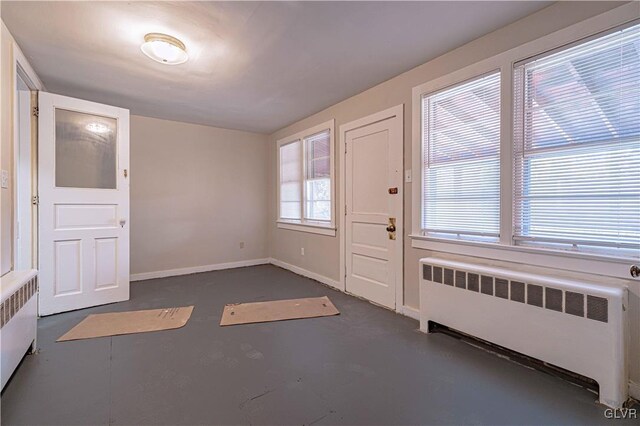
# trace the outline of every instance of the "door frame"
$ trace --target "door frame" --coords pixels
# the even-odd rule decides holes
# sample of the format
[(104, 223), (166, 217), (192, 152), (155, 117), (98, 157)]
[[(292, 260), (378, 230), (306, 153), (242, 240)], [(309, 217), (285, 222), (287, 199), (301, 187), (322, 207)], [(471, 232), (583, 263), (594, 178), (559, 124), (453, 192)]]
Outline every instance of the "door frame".
[[(32, 204), (32, 198), (37, 192), (37, 118), (31, 113), (29, 114), (30, 136), (29, 146), (21, 146), (21, 140), (19, 136), (20, 119), (19, 102), (15, 94), (19, 75), (31, 92), (30, 111), (37, 105), (37, 93), (46, 89), (18, 45), (14, 42), (12, 47), (13, 53), (12, 96), (13, 124), (13, 172), (11, 177), (13, 185), (13, 217), (12, 224), (13, 270), (20, 270), (37, 269), (37, 227), (37, 205)], [(21, 162), (21, 153), (28, 156), (29, 170), (23, 170), (20, 165), (28, 162)], [(19, 242), (18, 237), (20, 228), (28, 232), (26, 236), (22, 234)]]
[[(399, 129), (397, 129), (402, 140), (402, 173), (404, 177), (404, 103), (344, 124), (340, 126), (339, 137), (339, 201), (338, 205), (340, 244), (340, 272), (339, 289), (346, 293), (346, 209), (346, 150), (346, 133), (353, 130), (393, 118), (399, 118)], [(404, 215), (405, 211), (404, 204), (404, 179), (403, 177), (399, 192), (401, 203), (401, 213), (397, 219), (397, 228), (396, 239), (400, 239), (400, 261), (396, 266), (396, 296), (395, 311), (402, 313), (404, 304)]]

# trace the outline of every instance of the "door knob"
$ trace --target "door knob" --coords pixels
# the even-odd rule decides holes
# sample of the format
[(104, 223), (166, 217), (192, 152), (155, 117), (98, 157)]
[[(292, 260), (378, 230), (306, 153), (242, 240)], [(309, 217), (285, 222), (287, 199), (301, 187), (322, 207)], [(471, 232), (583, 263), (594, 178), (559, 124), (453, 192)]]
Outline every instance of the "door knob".
[(119, 222), (120, 226), (123, 227), (125, 226), (126, 222), (126, 220), (124, 219), (120, 219)]
[(396, 218), (389, 218), (389, 224), (386, 228), (387, 233), (388, 231), (388, 236), (390, 240), (395, 240), (396, 238), (396, 233), (395, 235), (396, 229), (396, 225), (395, 227), (396, 222)]

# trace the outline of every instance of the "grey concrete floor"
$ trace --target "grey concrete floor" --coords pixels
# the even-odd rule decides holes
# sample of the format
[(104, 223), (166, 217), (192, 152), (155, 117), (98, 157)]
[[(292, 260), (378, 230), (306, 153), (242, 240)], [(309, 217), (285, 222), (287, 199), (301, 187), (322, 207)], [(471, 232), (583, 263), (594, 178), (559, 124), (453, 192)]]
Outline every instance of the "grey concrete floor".
[[(555, 377), (510, 362), (444, 334), (425, 335), (417, 331), (417, 322), (273, 266), (267, 265), (132, 283), (131, 301), (46, 317), (39, 321), (38, 354), (27, 356), (0, 398), (2, 425), (27, 424), (268, 424), (273, 425), (516, 424), (603, 424), (604, 407), (595, 404), (595, 394)], [(195, 304), (192, 317), (185, 327), (175, 330), (57, 343), (56, 339), (90, 313), (159, 308)], [(225, 303), (319, 296), (328, 295), (341, 312), (340, 316), (220, 328), (218, 324)]]

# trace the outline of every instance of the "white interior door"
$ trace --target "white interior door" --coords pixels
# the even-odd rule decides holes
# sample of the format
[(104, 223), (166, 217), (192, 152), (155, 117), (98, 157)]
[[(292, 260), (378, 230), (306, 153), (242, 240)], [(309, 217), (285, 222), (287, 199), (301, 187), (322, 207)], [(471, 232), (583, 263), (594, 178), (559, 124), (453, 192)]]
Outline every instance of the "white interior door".
[(39, 92), (38, 177), (39, 217), (39, 315), (45, 315), (129, 299), (129, 110), (52, 94)]
[(346, 242), (346, 290), (373, 302), (393, 309), (402, 302), (402, 260), (403, 240), (402, 236), (403, 188), (403, 150), (402, 107), (390, 110), (387, 114), (377, 114), (363, 121), (359, 120), (357, 128), (345, 132), (346, 153), (345, 157), (346, 167)]

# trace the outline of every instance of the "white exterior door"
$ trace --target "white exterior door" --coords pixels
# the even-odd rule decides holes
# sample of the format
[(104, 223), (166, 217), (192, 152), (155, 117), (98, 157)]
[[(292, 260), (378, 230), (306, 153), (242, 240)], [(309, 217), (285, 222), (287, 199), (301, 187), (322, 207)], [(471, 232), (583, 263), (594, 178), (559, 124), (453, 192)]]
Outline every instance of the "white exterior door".
[(39, 96), (38, 177), (39, 214), (39, 315), (46, 315), (129, 299), (129, 110), (41, 92)]
[(403, 206), (403, 123), (402, 106), (357, 121), (353, 129), (345, 132), (346, 154), (346, 186), (345, 191), (346, 211), (346, 291), (365, 298), (377, 304), (394, 309), (397, 304), (402, 304)]

